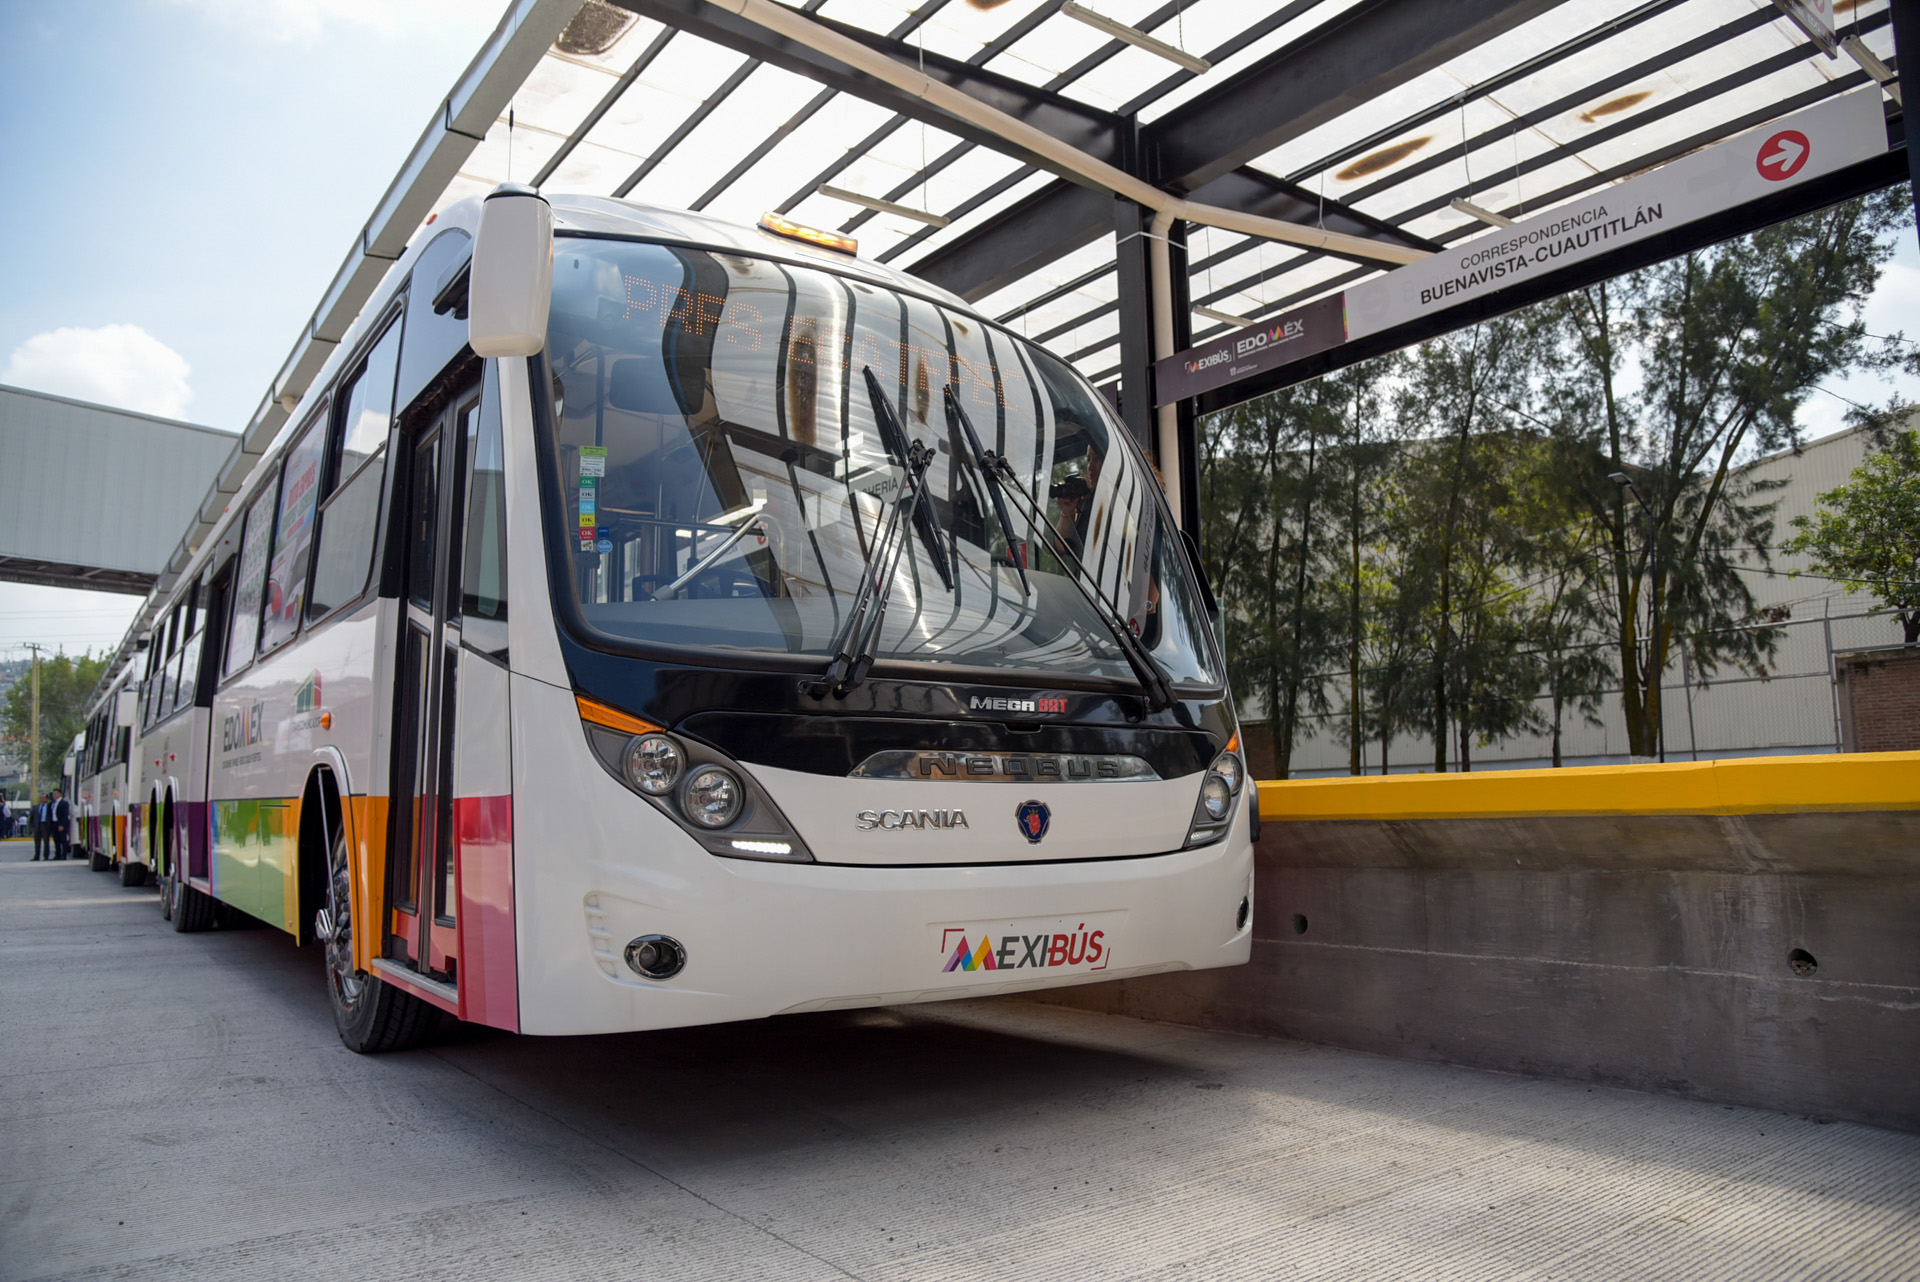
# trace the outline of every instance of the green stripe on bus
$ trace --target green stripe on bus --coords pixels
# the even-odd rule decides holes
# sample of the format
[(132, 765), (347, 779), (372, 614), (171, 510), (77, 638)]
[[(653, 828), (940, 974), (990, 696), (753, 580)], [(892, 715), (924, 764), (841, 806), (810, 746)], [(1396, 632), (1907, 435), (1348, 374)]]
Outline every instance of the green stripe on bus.
[(214, 855), (218, 866), (218, 899), (289, 933), (296, 930), (297, 894), (297, 799), (270, 798), (213, 802), (215, 821)]

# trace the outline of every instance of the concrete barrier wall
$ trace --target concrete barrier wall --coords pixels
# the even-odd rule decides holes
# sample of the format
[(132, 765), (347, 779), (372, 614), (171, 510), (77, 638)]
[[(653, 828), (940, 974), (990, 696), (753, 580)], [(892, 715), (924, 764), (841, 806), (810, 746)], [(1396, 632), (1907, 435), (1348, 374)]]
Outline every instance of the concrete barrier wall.
[(1920, 753), (1263, 784), (1253, 963), (1241, 969), (1169, 975), (1051, 992), (1045, 1000), (1156, 1019), (1296, 1038), (1394, 1055), (1584, 1080), (1920, 1130)]

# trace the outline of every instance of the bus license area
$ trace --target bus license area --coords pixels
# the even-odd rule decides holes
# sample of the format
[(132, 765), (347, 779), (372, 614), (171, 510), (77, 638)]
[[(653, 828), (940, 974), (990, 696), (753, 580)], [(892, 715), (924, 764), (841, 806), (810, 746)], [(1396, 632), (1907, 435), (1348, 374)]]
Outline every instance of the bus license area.
[(929, 926), (930, 961), (941, 974), (956, 974), (989, 971), (1033, 970), (1041, 973), (1036, 978), (1076, 972), (1093, 973), (1108, 970), (1125, 915), (1124, 909), (1084, 915), (959, 923), (936, 923)]

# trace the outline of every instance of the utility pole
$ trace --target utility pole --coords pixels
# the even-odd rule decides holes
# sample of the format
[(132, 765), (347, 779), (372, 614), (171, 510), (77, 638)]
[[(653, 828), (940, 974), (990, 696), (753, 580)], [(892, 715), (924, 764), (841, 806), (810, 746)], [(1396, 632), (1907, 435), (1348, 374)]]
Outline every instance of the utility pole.
[(29, 776), (30, 780), (29, 806), (35, 804), (39, 796), (40, 726), (40, 664), (39, 645), (28, 645), (33, 653), (30, 674), (31, 699)]

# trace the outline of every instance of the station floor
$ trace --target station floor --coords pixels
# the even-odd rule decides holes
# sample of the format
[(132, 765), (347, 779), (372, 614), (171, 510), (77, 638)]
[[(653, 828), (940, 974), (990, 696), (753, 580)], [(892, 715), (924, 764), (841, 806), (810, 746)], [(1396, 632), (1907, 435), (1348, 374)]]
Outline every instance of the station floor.
[(551, 1041), (463, 1031), (433, 1050), (355, 1057), (335, 1039), (314, 953), (267, 929), (177, 936), (159, 919), (156, 896), (75, 864), (31, 864), (22, 843), (3, 843), (0, 859), (0, 1278), (917, 1279), (1621, 1279), (1920, 1278), (1920, 1135), (1139, 1022), (1002, 1000), (850, 1013), (653, 1034)]

